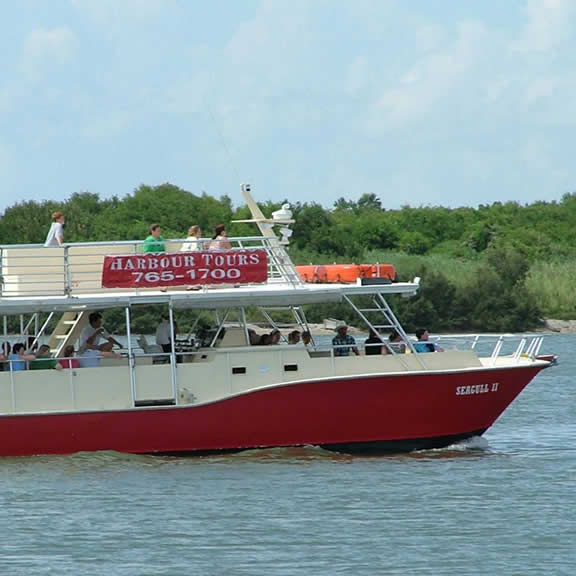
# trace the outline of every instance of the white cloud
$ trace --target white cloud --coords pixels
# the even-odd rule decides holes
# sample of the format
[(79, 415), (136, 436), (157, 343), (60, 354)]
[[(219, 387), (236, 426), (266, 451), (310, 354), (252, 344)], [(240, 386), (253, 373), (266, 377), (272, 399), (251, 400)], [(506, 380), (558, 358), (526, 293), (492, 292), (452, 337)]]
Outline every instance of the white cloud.
[(71, 60), (73, 57), (76, 44), (76, 36), (68, 27), (58, 27), (50, 29), (38, 28), (29, 33), (25, 39), (22, 57), (22, 61), (23, 71), (28, 80), (35, 82), (39, 80), (48, 73), (50, 68), (55, 65), (61, 65)]
[(520, 52), (546, 52), (552, 50), (572, 36), (575, 26), (576, 5), (573, 0), (527, 0), (525, 11), (527, 18), (527, 22), (519, 39), (512, 44), (512, 50)]
[(452, 47), (442, 51), (431, 52), (422, 58), (398, 78), (395, 86), (386, 89), (376, 103), (370, 123), (372, 130), (385, 129), (419, 120), (431, 113), (436, 105), (457, 93), (467, 83), (466, 76), (485, 56), (484, 48), (488, 43), (488, 34), (482, 22), (468, 22), (459, 24), (458, 37)]

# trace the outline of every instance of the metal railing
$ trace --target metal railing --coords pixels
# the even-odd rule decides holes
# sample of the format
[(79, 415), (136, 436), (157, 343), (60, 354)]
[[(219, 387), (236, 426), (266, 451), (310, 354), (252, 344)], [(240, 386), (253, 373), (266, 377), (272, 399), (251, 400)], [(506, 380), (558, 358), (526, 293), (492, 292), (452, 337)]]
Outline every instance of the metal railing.
[[(180, 404), (180, 394), (184, 388), (193, 395), (194, 391), (178, 384), (178, 366), (191, 366), (214, 362), (217, 356), (225, 356), (223, 379), (225, 393), (234, 393), (233, 367), (238, 366), (252, 354), (264, 352), (269, 355), (269, 367), (278, 376), (268, 384), (287, 382), (296, 379), (306, 379), (305, 373), (286, 372), (286, 353), (298, 350), (308, 352), (307, 361), (313, 362), (317, 359), (324, 359), (326, 364), (322, 372), (322, 377), (335, 377), (343, 374), (350, 375), (349, 370), (342, 372), (348, 357), (336, 356), (335, 350), (349, 345), (335, 346), (327, 343), (307, 347), (303, 344), (266, 346), (243, 346), (231, 348), (213, 347), (182, 351), (173, 348), (172, 352), (141, 353), (137, 347), (131, 347), (131, 352), (124, 354), (113, 364), (98, 368), (105, 371), (109, 368), (122, 367), (126, 369), (126, 383), (129, 387), (130, 405), (139, 408), (137, 369), (145, 366), (164, 365), (169, 368), (171, 384), (171, 400), (174, 405)], [(477, 350), (490, 341), (493, 348), (481, 356), (486, 359), (485, 367), (496, 366), (499, 359), (505, 358), (508, 364), (526, 363), (538, 356), (544, 336), (499, 336), (453, 336), (435, 338), (435, 342), (444, 346), (444, 351), (455, 350)], [(3, 360), (4, 372), (9, 371), (12, 413), (18, 410), (18, 381), (28, 371), (22, 369), (23, 360), (8, 360)], [(82, 356), (57, 359), (65, 366), (60, 372), (69, 382), (71, 406), (76, 410), (76, 382), (84, 367), (72, 365), (74, 360), (82, 362)], [(393, 371), (424, 370), (420, 364), (409, 367), (401, 360), (409, 358), (410, 354), (394, 354), (400, 361), (401, 369)], [(373, 363), (364, 373), (378, 373), (378, 366)], [(358, 338), (357, 346), (362, 352), (363, 342)], [(362, 357), (356, 361), (356, 366), (361, 367)], [(431, 353), (417, 353), (425, 357), (430, 357)], [(287, 361), (291, 364), (295, 362), (293, 356)], [(385, 359), (390, 355), (384, 355), (379, 358)], [(182, 402), (189, 404), (194, 399)], [(380, 357), (371, 355), (372, 359)]]
[[(46, 248), (42, 245), (17, 244), (0, 246), (0, 298), (51, 296), (71, 296), (96, 293), (111, 290), (102, 288), (102, 275), (104, 259), (108, 256), (145, 255), (143, 241), (93, 242), (66, 244), (62, 247), (54, 247)], [(229, 239), (232, 245), (231, 253), (241, 250), (265, 250), (267, 257), (267, 283), (281, 282), (295, 285), (301, 282), (287, 253), (275, 238), (256, 236)], [(167, 240), (165, 254), (171, 256), (196, 253), (180, 251), (185, 240)], [(113, 291), (134, 291), (134, 289), (114, 288)], [(200, 239), (204, 246), (209, 245), (210, 239)], [(182, 288), (188, 285), (183, 279)]]

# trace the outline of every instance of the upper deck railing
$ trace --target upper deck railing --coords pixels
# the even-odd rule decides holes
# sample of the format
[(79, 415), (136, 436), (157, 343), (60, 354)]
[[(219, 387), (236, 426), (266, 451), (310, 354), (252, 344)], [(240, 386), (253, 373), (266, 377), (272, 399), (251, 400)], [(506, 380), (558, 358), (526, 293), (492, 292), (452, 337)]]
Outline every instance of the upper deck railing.
[[(144, 242), (139, 241), (93, 242), (67, 244), (62, 247), (51, 247), (47, 248), (42, 245), (0, 245), (0, 298), (33, 298), (55, 296), (78, 296), (82, 295), (115, 292), (132, 292), (154, 288), (146, 285), (127, 288), (103, 288), (102, 280), (104, 261), (107, 256), (123, 256), (137, 255), (145, 258), (151, 255), (144, 252)], [(301, 281), (284, 249), (275, 238), (254, 237), (229, 238), (233, 248), (225, 252), (232, 254), (242, 251), (265, 250), (267, 258), (267, 283), (277, 283), (300, 284)], [(161, 255), (173, 256), (193, 255), (202, 252), (217, 253), (217, 251), (203, 250), (196, 252), (187, 252), (181, 251), (184, 240), (164, 240), (167, 251)], [(182, 289), (196, 283), (187, 276), (179, 285)], [(208, 246), (210, 239), (199, 239), (200, 246)], [(158, 257), (162, 254), (156, 253), (152, 255)], [(231, 279), (230, 284), (236, 283)]]

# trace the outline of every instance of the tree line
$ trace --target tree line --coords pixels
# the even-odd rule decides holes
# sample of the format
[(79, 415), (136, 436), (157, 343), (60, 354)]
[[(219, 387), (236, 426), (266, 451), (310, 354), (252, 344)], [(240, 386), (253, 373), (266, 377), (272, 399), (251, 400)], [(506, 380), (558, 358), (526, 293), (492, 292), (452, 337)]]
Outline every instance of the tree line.
[[(554, 302), (563, 301), (563, 308), (554, 310), (556, 316), (575, 317), (571, 299), (540, 293), (534, 275), (544, 261), (548, 265), (571, 265), (576, 254), (576, 194), (566, 194), (559, 202), (537, 202), (526, 205), (510, 202), (451, 209), (439, 206), (405, 207), (387, 211), (376, 194), (364, 194), (356, 201), (340, 198), (329, 208), (314, 202), (292, 203), (295, 222), (289, 250), (295, 263), (360, 262), (390, 262), (395, 264), (399, 279), (422, 278), (420, 294), (411, 300), (399, 299), (394, 304), (400, 318), (409, 330), (423, 325), (434, 331), (522, 331), (537, 328)], [(76, 192), (63, 202), (47, 201), (18, 203), (6, 209), (0, 218), (0, 244), (43, 242), (50, 224), (50, 213), (60, 209), (67, 217), (65, 236), (66, 242), (144, 239), (150, 223), (159, 222), (166, 238), (184, 238), (190, 225), (199, 224), (207, 235), (220, 223), (227, 224), (230, 236), (254, 235), (253, 225), (231, 221), (251, 217), (247, 205), (233, 206), (229, 196), (216, 198), (206, 194), (197, 195), (170, 184), (142, 186), (124, 197), (102, 198), (91, 192)], [(313, 307), (308, 313), (311, 322), (329, 315), (346, 317), (345, 310), (329, 305)], [(268, 215), (289, 200), (260, 202), (263, 213)], [(573, 291), (565, 274), (566, 287), (554, 282), (547, 290)]]

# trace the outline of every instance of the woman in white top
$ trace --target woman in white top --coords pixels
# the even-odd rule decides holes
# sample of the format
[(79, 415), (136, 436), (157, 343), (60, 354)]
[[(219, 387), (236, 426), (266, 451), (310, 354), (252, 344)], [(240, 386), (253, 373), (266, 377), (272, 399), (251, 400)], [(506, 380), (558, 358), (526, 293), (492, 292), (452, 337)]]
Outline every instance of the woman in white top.
[(203, 248), (203, 243), (198, 240), (201, 238), (201, 230), (198, 225), (194, 225), (189, 228), (188, 235), (180, 250), (186, 252), (202, 250)]
[(62, 246), (64, 242), (63, 237), (63, 226), (65, 222), (64, 215), (59, 211), (52, 214), (52, 223), (44, 244), (45, 247), (53, 247)]

